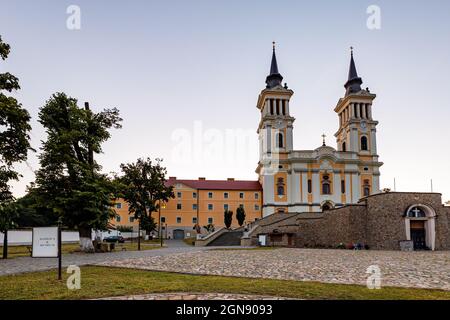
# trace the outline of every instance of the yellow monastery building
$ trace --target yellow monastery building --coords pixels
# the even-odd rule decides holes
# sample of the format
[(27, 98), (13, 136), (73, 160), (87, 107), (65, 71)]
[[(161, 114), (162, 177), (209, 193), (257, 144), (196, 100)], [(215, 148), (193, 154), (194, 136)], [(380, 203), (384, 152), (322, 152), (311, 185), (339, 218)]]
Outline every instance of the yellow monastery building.
[[(174, 187), (175, 198), (171, 200), (162, 207), (161, 212), (162, 237), (180, 239), (193, 236), (197, 233), (193, 226), (198, 225), (202, 227), (212, 224), (217, 228), (224, 226), (224, 210), (231, 210), (234, 214), (232, 228), (239, 227), (235, 215), (237, 207), (243, 207), (246, 214), (246, 223), (252, 222), (261, 218), (262, 198), (262, 191), (261, 186), (258, 181), (238, 181), (231, 178), (223, 181), (215, 180), (206, 180), (204, 177), (197, 180), (180, 180), (175, 177), (170, 177), (166, 184)], [(138, 224), (128, 212), (128, 206), (125, 201), (121, 200), (116, 204), (116, 212), (119, 216), (113, 222), (116, 226), (120, 225), (133, 226), (137, 228)], [(159, 213), (153, 213), (153, 216), (157, 222), (159, 218)]]
[[(168, 184), (174, 186), (175, 198), (169, 201), (161, 211), (161, 224), (164, 228), (163, 235), (172, 238), (182, 238), (192, 236), (196, 233), (194, 226), (197, 224), (202, 227), (212, 223), (216, 227), (224, 226), (224, 211), (228, 209), (234, 212), (233, 227), (237, 226), (235, 215), (238, 206), (244, 207), (246, 214), (246, 223), (280, 212), (320, 212), (356, 203), (363, 197), (379, 193), (379, 169), (382, 164), (378, 159), (376, 144), (376, 127), (378, 123), (372, 116), (372, 103), (376, 96), (367, 89), (361, 89), (362, 79), (358, 77), (352, 51), (348, 79), (345, 85), (345, 96), (339, 99), (335, 109), (339, 125), (336, 135), (337, 149), (324, 144), (313, 150), (293, 150), (293, 124), (296, 119), (291, 116), (290, 99), (294, 92), (282, 83), (283, 77), (279, 74), (274, 46), (272, 56), (270, 72), (266, 79), (266, 86), (259, 95), (257, 103), (261, 118), (258, 129), (260, 156), (256, 171), (259, 177), (258, 181), (241, 181), (230, 179), (220, 181), (201, 178), (197, 180), (180, 180), (174, 177), (169, 177)], [(111, 222), (115, 225), (137, 226), (137, 222), (128, 213), (128, 208), (126, 202), (120, 201), (116, 205), (117, 219)], [(158, 221), (159, 213), (153, 213), (153, 217)]]

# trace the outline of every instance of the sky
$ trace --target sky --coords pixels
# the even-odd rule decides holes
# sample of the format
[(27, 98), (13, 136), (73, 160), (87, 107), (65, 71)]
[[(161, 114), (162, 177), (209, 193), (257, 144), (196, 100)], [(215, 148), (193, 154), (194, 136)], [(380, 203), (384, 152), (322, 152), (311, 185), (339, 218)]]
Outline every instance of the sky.
[[(276, 44), (279, 70), (288, 86), (295, 92), (290, 104), (290, 112), (296, 119), (294, 126), (294, 149), (311, 150), (320, 146), (325, 132), (328, 145), (336, 146), (334, 135), (338, 128), (338, 117), (333, 110), (339, 98), (343, 96), (349, 61), (349, 47), (353, 45), (357, 69), (364, 82), (377, 97), (373, 106), (373, 117), (380, 122), (377, 128), (378, 153), (383, 164), (381, 168), (381, 188), (394, 188), (394, 178), (397, 191), (430, 191), (433, 179), (433, 191), (442, 193), (444, 201), (450, 200), (450, 97), (449, 88), (450, 66), (450, 1), (351, 1), (229, 1), (164, 1), (0, 0), (0, 35), (12, 48), (8, 61), (0, 61), (0, 72), (10, 72), (20, 79), (21, 90), (14, 94), (32, 116), (32, 146), (38, 151), (30, 154), (27, 162), (16, 166), (23, 177), (12, 185), (16, 196), (22, 196), (39, 166), (38, 153), (46, 132), (37, 120), (39, 110), (55, 92), (64, 92), (78, 100), (81, 107), (88, 100), (93, 110), (118, 107), (124, 120), (122, 129), (112, 131), (112, 136), (97, 159), (105, 172), (119, 172), (121, 163), (133, 162), (140, 157), (162, 158), (170, 176), (186, 179), (224, 179), (229, 178), (256, 180), (258, 138), (256, 132), (260, 117), (256, 102), (269, 70), (273, 40)], [(71, 4), (79, 8), (80, 20), (71, 8)], [(379, 7), (379, 18), (369, 9)]]

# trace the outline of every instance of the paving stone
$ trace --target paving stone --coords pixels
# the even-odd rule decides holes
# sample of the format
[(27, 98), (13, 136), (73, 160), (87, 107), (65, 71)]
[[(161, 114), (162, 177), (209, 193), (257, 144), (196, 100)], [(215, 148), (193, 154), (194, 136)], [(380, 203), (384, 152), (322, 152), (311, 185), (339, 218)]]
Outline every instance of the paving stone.
[(185, 252), (157, 257), (146, 257), (104, 262), (100, 265), (110, 266), (206, 275), (215, 275), (307, 281), (316, 281), (330, 283), (353, 284), (366, 285), (367, 279), (370, 274), (366, 273), (369, 266), (378, 265), (381, 271), (381, 285), (406, 287), (431, 288), (450, 290), (450, 252), (446, 251), (431, 252), (365, 251), (285, 248), (273, 250), (237, 250)]

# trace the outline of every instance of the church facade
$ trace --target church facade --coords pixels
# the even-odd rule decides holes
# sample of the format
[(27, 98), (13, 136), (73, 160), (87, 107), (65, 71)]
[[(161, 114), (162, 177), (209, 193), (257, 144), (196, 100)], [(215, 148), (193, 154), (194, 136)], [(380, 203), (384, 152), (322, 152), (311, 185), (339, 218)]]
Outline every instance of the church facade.
[[(259, 95), (257, 105), (260, 115), (258, 130), (260, 156), (256, 170), (258, 181), (226, 180), (208, 180), (204, 178), (188, 180), (171, 177), (165, 183), (174, 187), (175, 198), (162, 205), (157, 217), (159, 224), (158, 235), (167, 238), (182, 239), (206, 234), (205, 226), (213, 227), (217, 232), (224, 232), (224, 211), (232, 210), (235, 214), (239, 207), (246, 211), (245, 228), (237, 225), (237, 219), (233, 218), (232, 229), (242, 232), (241, 245), (259, 245), (263, 238), (266, 245), (282, 246), (331, 248), (358, 245), (373, 249), (392, 250), (409, 249), (450, 250), (450, 207), (442, 204), (441, 193), (395, 192), (380, 189), (380, 162), (377, 150), (377, 122), (373, 114), (373, 105), (376, 95), (367, 88), (361, 88), (362, 80), (358, 75), (352, 51), (344, 96), (339, 99), (334, 109), (339, 129), (335, 132), (336, 148), (326, 145), (325, 136), (322, 145), (313, 150), (293, 150), (293, 131), (295, 119), (291, 113), (290, 100), (294, 92), (282, 83), (283, 78), (279, 71), (274, 47), (273, 49), (270, 72), (266, 79), (266, 86)], [(117, 217), (111, 221), (111, 225), (137, 228), (137, 222), (129, 214), (128, 205), (119, 198), (116, 207)], [(207, 235), (211, 239), (218, 235), (213, 232)]]
[(352, 51), (348, 79), (345, 86), (345, 96), (339, 99), (334, 109), (339, 123), (339, 128), (335, 135), (338, 149), (326, 145), (324, 136), (323, 145), (313, 150), (293, 150), (293, 130), (295, 118), (290, 114), (290, 99), (294, 92), (282, 83), (283, 78), (279, 72), (274, 47), (272, 57), (270, 72), (266, 80), (266, 87), (258, 96), (257, 107), (260, 111), (261, 117), (258, 129), (260, 157), (256, 171), (259, 176), (259, 180), (264, 189), (263, 210), (264, 217), (277, 212), (320, 212), (358, 202), (361, 198), (380, 192), (380, 168), (382, 164), (377, 153), (376, 127), (378, 123), (372, 116), (372, 105), (376, 95), (361, 87), (362, 79), (358, 76)]
[(450, 207), (443, 205), (440, 193), (396, 192), (380, 189), (380, 168), (383, 164), (379, 159), (377, 151), (377, 122), (373, 116), (372, 108), (376, 95), (361, 87), (362, 81), (357, 72), (352, 49), (348, 77), (345, 86), (345, 94), (338, 101), (334, 109), (340, 127), (335, 134), (337, 149), (326, 145), (324, 136), (323, 145), (313, 150), (293, 150), (293, 126), (295, 119), (291, 116), (289, 102), (294, 92), (282, 83), (283, 78), (279, 72), (274, 47), (272, 55), (270, 73), (266, 79), (266, 87), (260, 93), (257, 103), (261, 118), (258, 128), (260, 156), (256, 171), (263, 189), (262, 219), (251, 224), (241, 243), (245, 245), (263, 244), (267, 245), (324, 248), (353, 247), (388, 250), (450, 250)]

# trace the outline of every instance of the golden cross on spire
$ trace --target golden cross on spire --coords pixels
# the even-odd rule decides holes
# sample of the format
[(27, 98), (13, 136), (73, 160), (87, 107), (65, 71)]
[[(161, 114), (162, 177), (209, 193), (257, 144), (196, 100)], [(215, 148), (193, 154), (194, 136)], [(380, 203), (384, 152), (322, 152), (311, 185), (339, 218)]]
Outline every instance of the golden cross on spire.
[(275, 50), (275, 41), (272, 42), (273, 46), (273, 50)]
[(325, 141), (326, 135), (324, 134), (322, 134), (323, 142), (323, 146), (326, 146), (326, 142)]
[(353, 51), (354, 47), (352, 46), (350, 47), (351, 53), (351, 55), (353, 55)]

